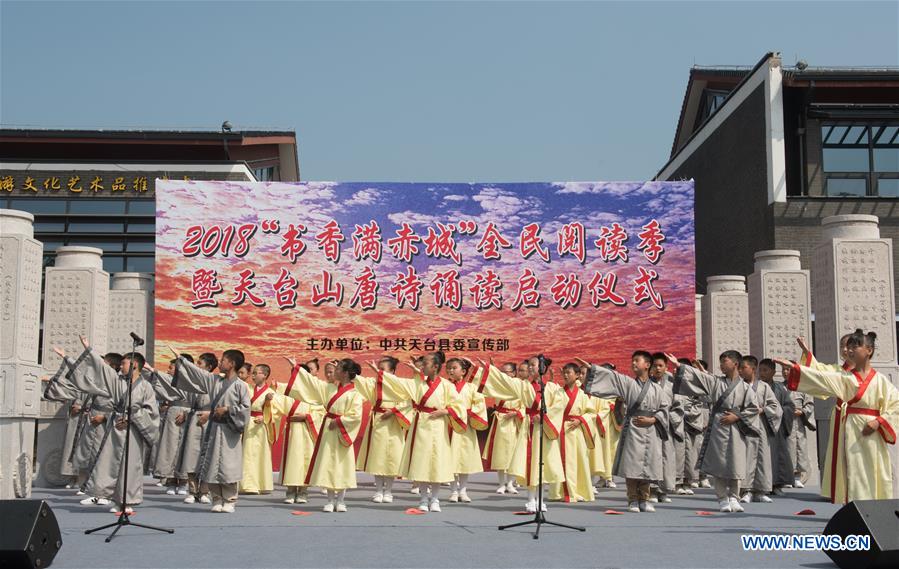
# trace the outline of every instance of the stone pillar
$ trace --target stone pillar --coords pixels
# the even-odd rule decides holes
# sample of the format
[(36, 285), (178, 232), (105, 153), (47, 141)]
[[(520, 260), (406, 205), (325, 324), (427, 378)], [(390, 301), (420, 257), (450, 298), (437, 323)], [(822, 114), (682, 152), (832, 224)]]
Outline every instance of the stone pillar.
[(41, 380), (42, 371), (38, 363), (40, 320), (39, 322), (43, 244), (33, 238), (33, 215), (17, 210), (0, 209), (0, 311), (0, 409), (0, 500), (31, 497), (35, 421), (40, 411)]
[[(899, 368), (897, 364), (897, 348), (893, 270), (892, 239), (880, 238), (879, 221), (876, 216), (855, 214), (826, 217), (822, 221), (822, 236), (812, 259), (813, 293), (815, 304), (815, 353), (820, 362), (839, 363), (839, 338), (857, 328), (877, 333), (877, 346), (872, 362), (873, 367), (888, 376), (894, 385), (899, 386)], [(816, 401), (819, 439), (819, 456), (823, 457), (833, 400)], [(894, 474), (899, 472), (899, 449), (890, 444), (891, 460)], [(893, 496), (899, 496), (899, 476), (894, 476)]]
[(113, 274), (111, 278), (111, 288), (109, 294), (109, 314), (108, 351), (124, 354), (128, 353), (133, 349), (130, 333), (134, 332), (145, 340), (145, 344), (136, 350), (147, 357), (149, 362), (153, 358), (153, 276), (149, 273), (122, 272)]
[[(768, 250), (755, 253), (755, 271), (748, 279), (750, 326), (750, 352), (760, 359), (778, 357), (794, 359), (798, 356), (797, 337), (812, 338), (811, 321), (810, 280), (809, 271), (801, 269), (800, 252), (795, 250)], [(807, 444), (811, 464), (817, 464), (817, 433), (807, 431)], [(819, 484), (818, 472), (810, 472), (808, 483), (814, 485)]]
[(800, 336), (811, 339), (810, 281), (809, 272), (801, 269), (799, 250), (768, 250), (755, 253), (755, 272), (748, 278), (750, 325), (750, 352), (758, 358), (774, 357), (796, 358), (798, 349), (796, 338)]
[(702, 327), (703, 353), (712, 373), (718, 373), (718, 358), (724, 350), (736, 350), (744, 354), (749, 353), (749, 335), (748, 296), (746, 292), (745, 277), (732, 275), (708, 277), (706, 294), (702, 299)]
[(695, 341), (696, 345), (695, 358), (704, 361), (702, 335), (702, 301), (703, 295), (697, 294), (695, 297)]
[[(46, 268), (46, 283), (44, 297), (44, 330), (42, 352), (42, 362), (45, 373), (53, 373), (60, 365), (60, 358), (52, 350), (54, 346), (60, 347), (69, 355), (76, 357), (83, 351), (78, 335), (87, 336), (95, 350), (104, 354), (107, 350), (109, 292), (109, 276), (102, 268), (102, 249), (77, 246), (58, 247), (55, 266)], [(59, 473), (65, 429), (65, 411), (62, 404), (44, 401), (41, 405), (40, 418), (38, 422), (38, 446), (35, 484), (42, 486), (56, 486), (68, 482)]]

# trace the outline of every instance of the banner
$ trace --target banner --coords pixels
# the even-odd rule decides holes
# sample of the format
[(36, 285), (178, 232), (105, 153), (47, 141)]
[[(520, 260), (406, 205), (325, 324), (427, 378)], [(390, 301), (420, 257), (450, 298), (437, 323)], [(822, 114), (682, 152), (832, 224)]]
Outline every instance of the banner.
[(364, 183), (309, 182), (301, 183), (157, 180), (155, 329), (157, 366), (171, 358), (167, 343), (191, 355), (234, 348), (244, 351), (250, 363), (267, 363), (286, 374), (283, 356), (304, 360), (352, 357), (361, 363), (388, 354), (403, 359), (434, 350), (492, 359), (497, 365), (544, 353), (561, 365), (576, 356), (599, 363), (609, 361), (628, 372), (633, 349), (668, 350), (680, 354), (695, 354), (693, 181), (632, 183), (591, 182), (476, 184)]

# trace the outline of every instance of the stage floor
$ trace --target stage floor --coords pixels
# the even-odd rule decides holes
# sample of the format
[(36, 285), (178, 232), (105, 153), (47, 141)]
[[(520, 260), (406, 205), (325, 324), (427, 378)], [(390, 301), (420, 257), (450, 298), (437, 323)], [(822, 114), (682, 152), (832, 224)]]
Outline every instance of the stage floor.
[[(213, 514), (207, 505), (186, 505), (147, 479), (144, 501), (132, 521), (176, 529), (174, 536), (126, 526), (108, 545), (103, 539), (110, 532), (84, 536), (84, 530), (115, 521), (108, 508), (80, 506), (73, 491), (36, 489), (32, 497), (49, 500), (61, 525), (64, 545), (52, 568), (215, 568), (374, 567), (383, 568), (598, 567), (621, 568), (740, 567), (834, 567), (823, 552), (743, 552), (740, 539), (741, 534), (811, 534), (820, 532), (839, 507), (820, 500), (816, 487), (790, 491), (770, 504), (748, 504), (744, 514), (720, 514), (711, 489), (699, 489), (695, 496), (673, 497), (672, 504), (658, 504), (656, 514), (605, 515), (606, 509), (624, 510), (626, 503), (622, 480), (617, 489), (603, 489), (593, 503), (565, 504), (549, 502), (548, 520), (587, 527), (585, 533), (544, 526), (539, 540), (532, 540), (533, 526), (500, 532), (496, 526), (530, 519), (513, 513), (524, 509), (524, 496), (495, 495), (494, 473), (474, 475), (469, 489), (473, 504), (449, 504), (447, 487), (441, 491), (443, 512), (409, 516), (405, 511), (419, 503), (406, 482), (396, 482), (394, 504), (372, 504), (372, 478), (360, 474), (360, 487), (347, 494), (349, 512), (337, 515), (320, 512), (326, 497), (313, 491), (309, 505), (283, 505), (283, 490), (264, 496), (241, 496), (235, 514)], [(817, 515), (799, 516), (794, 513), (807, 507)], [(698, 509), (716, 513), (711, 516), (697, 515)], [(311, 512), (307, 516), (293, 515), (293, 511)]]

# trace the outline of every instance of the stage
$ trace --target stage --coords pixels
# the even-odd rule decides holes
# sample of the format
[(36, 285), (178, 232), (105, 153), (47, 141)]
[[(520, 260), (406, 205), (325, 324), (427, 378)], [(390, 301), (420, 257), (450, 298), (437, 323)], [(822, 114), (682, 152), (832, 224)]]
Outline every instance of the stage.
[[(107, 507), (83, 507), (72, 490), (35, 490), (33, 498), (49, 500), (62, 528), (64, 545), (52, 568), (170, 568), (419, 567), (451, 568), (464, 567), (612, 567), (616, 568), (743, 567), (834, 567), (823, 552), (743, 552), (739, 537), (744, 533), (808, 534), (820, 532), (839, 507), (820, 500), (816, 488), (788, 489), (788, 496), (774, 498), (773, 504), (748, 504), (744, 514), (720, 514), (712, 489), (696, 489), (697, 495), (674, 497), (671, 504), (657, 504), (657, 513), (610, 515), (603, 513), (610, 508), (624, 513), (626, 502), (623, 479), (617, 489), (602, 489), (594, 503), (567, 504), (549, 502), (549, 520), (588, 527), (586, 534), (544, 526), (539, 540), (532, 540), (530, 527), (500, 532), (496, 526), (529, 519), (512, 513), (523, 509), (525, 497), (495, 495), (495, 474), (476, 474), (468, 488), (473, 504), (448, 503), (448, 487), (441, 490), (442, 513), (407, 516), (405, 510), (419, 503), (406, 482), (396, 482), (394, 504), (371, 503), (372, 479), (360, 473), (360, 487), (347, 494), (348, 513), (338, 515), (320, 512), (326, 498), (317, 491), (311, 493), (309, 505), (284, 505), (282, 490), (266, 496), (241, 496), (235, 514), (211, 514), (208, 505), (186, 505), (147, 479), (144, 501), (132, 521), (175, 528), (174, 536), (135, 528), (123, 528), (110, 544), (104, 543), (105, 533), (84, 536), (85, 530), (114, 520)], [(793, 515), (806, 507), (817, 512), (812, 516)], [(698, 509), (716, 513), (711, 516), (697, 516)], [(311, 512), (304, 516), (291, 514), (296, 511)]]

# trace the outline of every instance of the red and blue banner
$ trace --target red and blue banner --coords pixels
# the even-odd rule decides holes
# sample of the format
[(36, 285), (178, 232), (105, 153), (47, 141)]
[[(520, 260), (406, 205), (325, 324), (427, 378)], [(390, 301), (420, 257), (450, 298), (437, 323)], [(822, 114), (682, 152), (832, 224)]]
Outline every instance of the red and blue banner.
[(627, 366), (634, 348), (694, 354), (694, 238), (692, 181), (631, 183), (589, 182), (483, 184), (222, 182), (161, 180), (157, 181), (156, 298), (155, 316), (157, 361), (167, 360), (166, 343), (192, 354), (235, 348), (245, 351), (248, 361), (281, 367), (283, 354), (299, 359), (349, 357), (362, 361), (388, 354), (401, 358), (439, 349), (503, 363), (543, 352), (561, 363), (575, 356)]

